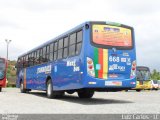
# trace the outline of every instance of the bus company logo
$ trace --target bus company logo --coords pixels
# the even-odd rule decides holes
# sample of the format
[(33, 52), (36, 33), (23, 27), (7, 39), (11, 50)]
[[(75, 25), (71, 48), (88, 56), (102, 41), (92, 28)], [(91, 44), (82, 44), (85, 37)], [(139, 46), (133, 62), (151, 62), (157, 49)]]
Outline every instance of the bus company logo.
[(78, 66), (76, 66), (76, 61), (75, 60), (73, 61), (67, 61), (67, 65), (65, 66), (73, 66), (73, 72), (80, 71), (80, 67)]
[(46, 74), (51, 73), (51, 65), (49, 65), (47, 66), (41, 67), (37, 69), (37, 74), (41, 73), (45, 73)]
[(67, 66), (76, 66), (76, 61), (67, 61)]

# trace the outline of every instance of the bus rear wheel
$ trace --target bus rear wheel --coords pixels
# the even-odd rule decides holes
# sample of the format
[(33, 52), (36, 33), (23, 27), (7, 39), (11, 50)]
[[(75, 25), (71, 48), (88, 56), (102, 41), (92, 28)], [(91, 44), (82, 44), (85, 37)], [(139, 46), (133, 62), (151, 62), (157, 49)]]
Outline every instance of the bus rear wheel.
[(51, 99), (52, 98), (61, 98), (64, 94), (63, 90), (62, 92), (60, 91), (53, 91), (53, 86), (51, 81), (50, 79), (47, 83), (47, 92), (46, 90), (47, 97)]
[(0, 86), (0, 91), (1, 93), (2, 89)]
[(94, 91), (90, 90), (82, 90), (78, 91), (78, 94), (79, 98), (92, 98), (94, 94)]

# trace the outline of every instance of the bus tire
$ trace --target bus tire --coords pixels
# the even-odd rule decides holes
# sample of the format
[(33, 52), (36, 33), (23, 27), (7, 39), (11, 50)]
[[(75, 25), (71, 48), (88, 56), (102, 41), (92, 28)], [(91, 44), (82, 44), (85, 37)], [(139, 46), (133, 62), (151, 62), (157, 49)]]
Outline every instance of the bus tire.
[(137, 90), (135, 91), (140, 92), (142, 90)]
[(92, 98), (94, 94), (94, 91), (88, 90), (82, 90), (78, 91), (78, 94), (79, 98)]
[(22, 93), (26, 93), (26, 89), (24, 88), (24, 84), (21, 80), (20, 87), (20, 92)]
[(2, 89), (0, 86), (0, 91), (1, 93)]
[(53, 98), (54, 97), (53, 88), (51, 80), (48, 80), (47, 83), (47, 88), (46, 93), (48, 98)]
[(47, 92), (46, 90), (47, 97), (51, 99), (52, 98), (62, 98), (60, 97), (64, 96), (64, 92), (62, 91), (53, 91), (53, 85), (51, 81), (52, 80), (48, 80), (47, 85)]

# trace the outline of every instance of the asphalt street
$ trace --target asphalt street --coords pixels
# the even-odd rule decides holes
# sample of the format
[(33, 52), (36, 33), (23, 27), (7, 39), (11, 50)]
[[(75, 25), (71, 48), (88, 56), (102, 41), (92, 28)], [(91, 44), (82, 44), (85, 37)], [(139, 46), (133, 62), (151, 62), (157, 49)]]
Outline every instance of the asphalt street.
[(25, 113), (26, 114), (83, 114), (81, 113), (88, 114), (133, 114), (133, 113), (137, 114), (141, 113), (146, 114), (160, 114), (160, 90), (158, 91), (147, 91), (137, 92), (133, 91), (125, 92), (96, 92), (93, 98), (91, 99), (79, 99), (76, 93), (72, 95), (66, 94), (63, 98), (59, 99), (48, 99), (46, 96), (45, 92), (41, 91), (33, 91), (29, 93), (20, 93), (19, 89), (15, 88), (4, 88), (0, 94), (0, 113), (3, 114), (10, 113), (17, 114), (21, 114)]

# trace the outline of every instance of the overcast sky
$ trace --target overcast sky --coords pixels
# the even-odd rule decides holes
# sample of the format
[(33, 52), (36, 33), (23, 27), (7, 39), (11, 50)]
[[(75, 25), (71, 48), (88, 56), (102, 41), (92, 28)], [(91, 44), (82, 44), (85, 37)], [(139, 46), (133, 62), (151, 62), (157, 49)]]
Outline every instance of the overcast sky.
[(0, 57), (6, 57), (6, 46), (5, 39), (13, 40), (12, 41), (9, 46), (9, 59), (16, 60), (18, 56), (27, 51), (53, 38), (77, 25), (85, 21), (91, 20), (98, 21), (109, 21), (121, 23), (134, 27), (135, 31), (136, 44), (137, 60), (138, 65), (143, 65), (151, 67), (152, 69), (156, 69), (160, 71), (160, 0), (0, 0)]

